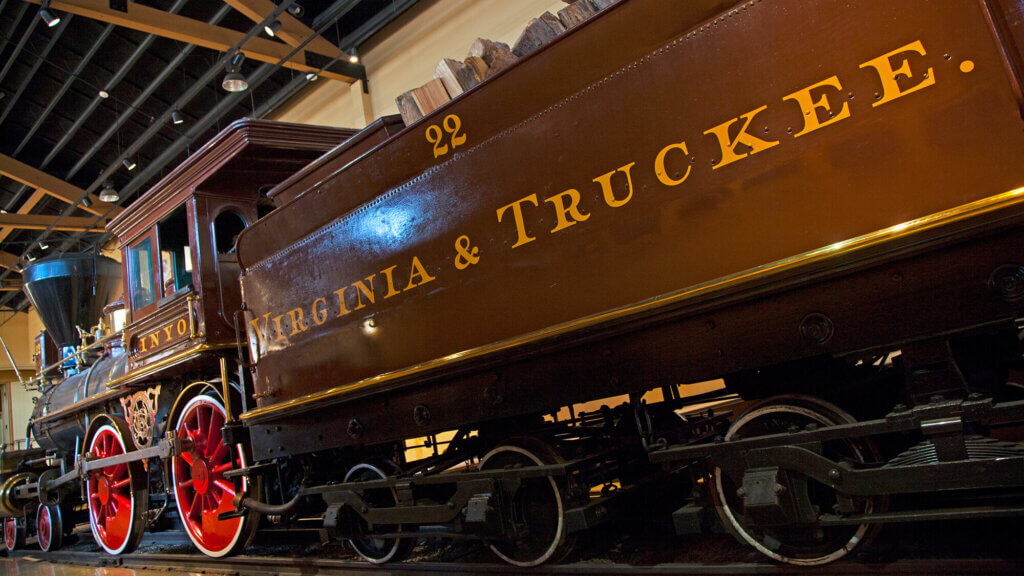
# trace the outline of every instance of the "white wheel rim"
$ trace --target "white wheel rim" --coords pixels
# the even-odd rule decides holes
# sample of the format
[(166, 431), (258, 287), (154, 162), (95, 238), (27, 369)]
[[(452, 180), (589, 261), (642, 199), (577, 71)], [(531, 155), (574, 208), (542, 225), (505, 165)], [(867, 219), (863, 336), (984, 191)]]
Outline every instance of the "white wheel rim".
[[(790, 564), (807, 566), (827, 564), (844, 556), (860, 542), (870, 527), (868, 524), (862, 524), (844, 546), (823, 557), (806, 559), (784, 556), (766, 547), (743, 527), (733, 513), (728, 503), (722, 481), (722, 471), (717, 466), (714, 471), (715, 486), (722, 503), (721, 509), (743, 540), (760, 552), (776, 560)], [(789, 404), (774, 404), (765, 406), (745, 414), (733, 422), (725, 437), (727, 441), (733, 438), (736, 430), (746, 423), (763, 414), (781, 412), (801, 415), (826, 425), (833, 425), (838, 423), (829, 420), (814, 410)], [(861, 457), (859, 449), (853, 447), (857, 457)], [(844, 416), (845, 412), (832, 407)], [(866, 511), (870, 513), (870, 501)]]
[[(132, 511), (126, 536), (123, 544), (115, 549), (110, 548), (105, 544), (100, 536), (96, 522), (91, 496), (88, 499), (88, 506), (90, 527), (95, 541), (108, 553), (112, 555), (118, 555), (125, 549), (132, 540), (131, 535), (135, 528), (135, 515), (134, 511), (136, 506), (134, 490), (129, 490), (130, 494), (130, 506)], [(118, 443), (123, 453), (127, 453), (123, 440), (114, 426), (110, 424), (106, 424), (98, 428), (92, 439), (87, 453), (91, 453), (95, 447), (96, 442), (103, 431), (110, 431)], [(131, 473), (129, 467), (129, 479)], [(88, 485), (88, 477), (86, 481)]]
[[(564, 507), (560, 491), (553, 478), (549, 476), (548, 481), (555, 496), (558, 519), (555, 535), (550, 546), (541, 556), (528, 562), (518, 561), (505, 555), (493, 545), (488, 545), (494, 554), (506, 562), (518, 567), (532, 567), (542, 564), (552, 557), (565, 536), (564, 515)], [(496, 454), (505, 451), (518, 453), (525, 456), (539, 466), (546, 465), (534, 453), (516, 446), (506, 445), (497, 447), (492, 450), (481, 459), (480, 468), (483, 469), (487, 461)]]
[[(186, 533), (195, 547), (207, 556), (216, 558), (225, 556), (233, 550), (239, 539), (244, 532), (246, 527), (247, 518), (243, 518), (229, 544), (220, 550), (211, 550), (202, 545), (198, 536), (194, 534), (186, 522), (182, 522)], [(194, 405), (203, 402), (213, 403), (226, 416), (226, 411), (223, 405), (211, 396), (202, 394), (193, 398), (184, 406), (180, 412), (174, 429), (176, 434), (186, 416)], [(172, 481), (174, 488), (175, 501), (181, 515), (181, 504), (178, 500), (178, 479), (177, 470), (172, 461), (170, 464), (172, 472)], [(248, 466), (243, 451), (239, 445), (237, 451), (242, 467)], [(242, 491), (245, 492), (248, 488), (247, 478), (242, 477)]]

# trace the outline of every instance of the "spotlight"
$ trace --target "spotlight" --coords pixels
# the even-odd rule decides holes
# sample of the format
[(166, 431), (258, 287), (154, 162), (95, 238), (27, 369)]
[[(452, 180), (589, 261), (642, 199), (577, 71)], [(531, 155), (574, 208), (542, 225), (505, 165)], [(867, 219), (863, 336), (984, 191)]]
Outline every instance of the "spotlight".
[(109, 98), (110, 94), (105, 90), (100, 90), (99, 89), (98, 94), (101, 98), (105, 99)]
[(38, 245), (41, 250), (47, 250), (49, 247), (49, 245), (41, 241), (37, 243), (39, 244)]
[(126, 169), (130, 171), (135, 169), (136, 165), (136, 164), (127, 157), (126, 157), (122, 160), (122, 164), (124, 165)]
[(86, 208), (90, 207), (93, 204), (91, 200), (88, 196), (88, 194), (82, 198), (81, 201), (81, 205)]
[(8, 214), (8, 211), (5, 209), (0, 209), (0, 214)]
[(232, 58), (226, 67), (226, 74), (222, 82), (222, 88), (229, 92), (240, 92), (248, 89), (248, 84), (244, 77), (240, 73), (241, 66), (245, 59), (245, 55), (238, 51)]
[(318, 79), (318, 75), (314, 72), (308, 72), (306, 76), (307, 81), (311, 81), (310, 82), (314, 81)]
[(292, 3), (292, 4), (288, 6), (287, 11), (295, 17), (299, 18), (304, 15), (304, 8), (300, 5), (296, 3)]
[(48, 27), (52, 28), (58, 25), (61, 21), (60, 17), (56, 16), (49, 10), (50, 6), (49, 0), (42, 0), (39, 12), (41, 19), (45, 22)]
[(172, 123), (176, 125), (184, 122), (185, 121), (177, 109), (173, 110), (171, 115)]
[(275, 19), (270, 24), (266, 25), (264, 29), (268, 36), (273, 37), (281, 30), (282, 24), (279, 20)]
[(114, 188), (112, 182), (106, 181), (103, 186), (102, 191), (99, 196), (100, 201), (108, 203), (112, 203), (117, 202), (120, 198), (118, 192)]
[(348, 58), (348, 62), (355, 64), (359, 62), (359, 57), (354, 47), (347, 50)]
[(28, 253), (27, 256), (27, 260), (30, 262), (34, 262), (36, 259), (36, 257), (30, 253)]

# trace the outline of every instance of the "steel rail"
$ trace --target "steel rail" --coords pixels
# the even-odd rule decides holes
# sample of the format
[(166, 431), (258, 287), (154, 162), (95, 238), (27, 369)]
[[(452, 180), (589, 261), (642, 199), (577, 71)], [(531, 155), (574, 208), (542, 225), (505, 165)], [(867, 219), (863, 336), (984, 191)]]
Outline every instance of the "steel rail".
[[(14, 551), (10, 556), (34, 561), (45, 560), (55, 563), (85, 565), (98, 567), (111, 566), (156, 570), (206, 573), (271, 574), (286, 576), (316, 574), (320, 576), (349, 576), (358, 572), (383, 576), (410, 576), (444, 574), (555, 575), (582, 575), (615, 576), (658, 575), (807, 574), (806, 568), (765, 562), (675, 562), (644, 566), (586, 561), (567, 564), (522, 568), (489, 562), (422, 562), (376, 565), (357, 560), (296, 557), (242, 556), (223, 558), (211, 558), (196, 554), (138, 553), (115, 557), (103, 553), (61, 550), (46, 554), (36, 551)], [(908, 559), (873, 562), (840, 561), (831, 564), (816, 573), (840, 576), (865, 576), (959, 574), (1019, 574), (1021, 566), (1019, 559), (995, 558), (948, 558), (944, 559)]]

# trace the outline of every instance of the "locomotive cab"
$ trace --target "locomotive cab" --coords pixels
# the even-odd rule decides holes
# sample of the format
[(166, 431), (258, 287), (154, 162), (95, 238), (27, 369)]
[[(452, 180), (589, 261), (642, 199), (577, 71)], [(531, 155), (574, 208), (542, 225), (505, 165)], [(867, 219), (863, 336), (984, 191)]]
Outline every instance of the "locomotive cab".
[(254, 187), (219, 188), (214, 181), (175, 189), (144, 198), (138, 210), (144, 215), (137, 223), (121, 233), (128, 324), (125, 330), (125, 342), (133, 371), (159, 362), (174, 363), (173, 358), (192, 352), (234, 346), (233, 312), (239, 308), (240, 297), (237, 282), (238, 265), (233, 253), (233, 238), (257, 217), (258, 190)]

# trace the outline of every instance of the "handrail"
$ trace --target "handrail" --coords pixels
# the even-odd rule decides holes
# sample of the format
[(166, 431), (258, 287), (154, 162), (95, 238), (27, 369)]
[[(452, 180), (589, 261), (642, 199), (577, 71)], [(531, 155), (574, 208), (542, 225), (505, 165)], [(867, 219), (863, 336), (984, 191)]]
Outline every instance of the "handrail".
[(88, 351), (101, 346), (109, 342), (123, 337), (124, 329), (115, 332), (103, 337), (88, 345), (76, 348), (74, 353), (67, 356), (61, 359), (56, 362), (41, 369), (39, 375), (22, 383), (26, 388), (42, 381), (44, 376), (49, 372), (61, 366), (70, 359), (73, 359)]

